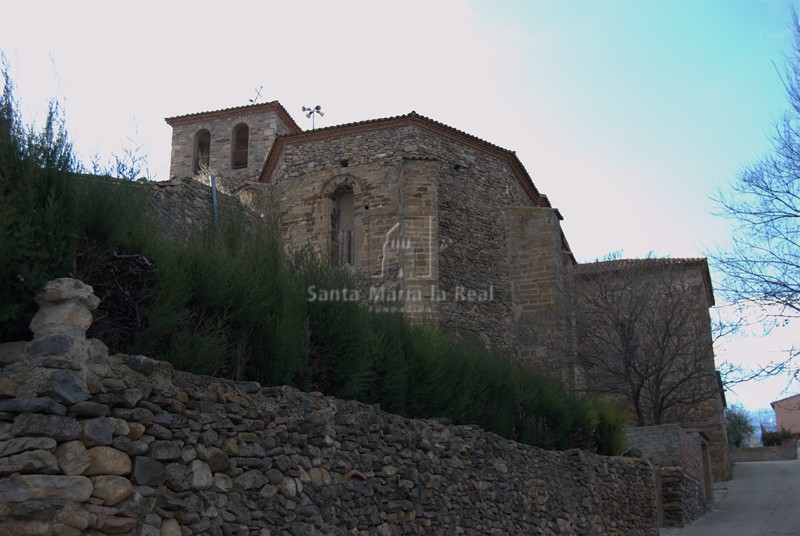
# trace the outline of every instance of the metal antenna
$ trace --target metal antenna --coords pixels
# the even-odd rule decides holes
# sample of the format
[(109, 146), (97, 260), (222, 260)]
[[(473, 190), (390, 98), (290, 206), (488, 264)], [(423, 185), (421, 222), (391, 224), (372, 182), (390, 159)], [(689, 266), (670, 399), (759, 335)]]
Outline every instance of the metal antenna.
[(261, 96), (261, 91), (263, 88), (263, 86), (262, 86), (256, 90), (256, 95), (253, 99), (249, 99), (249, 102), (252, 104), (256, 104), (256, 103)]
[(324, 114), (321, 109), (321, 105), (317, 105), (313, 108), (310, 108), (303, 106), (302, 111), (306, 113), (306, 117), (312, 119), (312, 131), (315, 127), (315, 115), (318, 114), (322, 117)]

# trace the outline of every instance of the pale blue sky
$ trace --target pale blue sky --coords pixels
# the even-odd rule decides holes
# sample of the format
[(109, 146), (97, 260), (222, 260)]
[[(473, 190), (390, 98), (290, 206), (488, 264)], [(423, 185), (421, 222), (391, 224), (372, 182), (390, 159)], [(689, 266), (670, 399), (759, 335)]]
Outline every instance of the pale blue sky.
[[(280, 100), (301, 126), (311, 128), (299, 108), (321, 104), (326, 114), (316, 125), (323, 126), (406, 113), (412, 110), (516, 151), (537, 186), (565, 216), (564, 230), (578, 260), (587, 261), (621, 249), (629, 258), (644, 255), (699, 256), (728, 236), (708, 197), (745, 165), (769, 151), (768, 136), (786, 104), (778, 71), (792, 48), (790, 8), (796, 1), (480, 1), (452, 0), (412, 2), (265, 2), (229, 4), (202, 2), (19, 2), (3, 11), (15, 24), (5, 24), (0, 46), (9, 59), (26, 115), (42, 115), (47, 98), (55, 96), (64, 101), (71, 133), (82, 156), (117, 149), (137, 130), (159, 179), (167, 179), (171, 132), (163, 117), (246, 104), (260, 86), (266, 100)], [(765, 359), (797, 336), (785, 331), (767, 341), (751, 338), (719, 349), (738, 359)], [(781, 384), (760, 384), (733, 397), (754, 408), (780, 397)]]

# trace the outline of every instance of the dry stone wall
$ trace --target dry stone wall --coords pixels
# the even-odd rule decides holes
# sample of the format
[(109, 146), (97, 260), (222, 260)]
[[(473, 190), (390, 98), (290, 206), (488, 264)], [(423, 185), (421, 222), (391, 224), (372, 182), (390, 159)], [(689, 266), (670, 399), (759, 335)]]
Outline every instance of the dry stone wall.
[[(161, 181), (132, 181), (106, 177), (83, 175), (79, 179), (98, 183), (107, 181), (120, 188), (130, 188), (131, 192), (144, 190), (149, 200), (155, 219), (160, 231), (171, 238), (184, 239), (201, 234), (214, 223), (214, 203), (211, 186), (190, 178)], [(243, 218), (248, 225), (255, 225), (258, 220), (257, 216), (236, 197), (222, 192), (218, 190), (216, 196), (218, 221), (228, 218)]]
[(254, 382), (232, 382), (177, 372), (170, 365), (140, 356), (110, 355), (101, 342), (84, 338), (97, 300), (88, 286), (69, 278), (49, 283), (37, 297), (41, 310), (32, 321), (33, 341), (0, 344), (0, 534), (57, 535), (97, 534), (166, 535), (469, 534), (527, 534), (656, 535), (656, 508), (651, 466), (643, 460), (601, 457), (581, 451), (549, 452), (511, 442), (471, 426), (454, 426), (434, 420), (411, 420), (381, 412), (378, 408), (284, 387), (262, 387)]
[[(214, 221), (213, 197), (210, 186), (189, 178), (144, 183), (145, 187), (150, 188), (156, 218), (163, 232), (174, 238), (185, 238), (199, 234), (211, 226)], [(216, 196), (218, 221), (226, 217), (244, 218), (253, 225), (256, 221), (255, 215), (248, 211), (237, 198), (218, 191)]]

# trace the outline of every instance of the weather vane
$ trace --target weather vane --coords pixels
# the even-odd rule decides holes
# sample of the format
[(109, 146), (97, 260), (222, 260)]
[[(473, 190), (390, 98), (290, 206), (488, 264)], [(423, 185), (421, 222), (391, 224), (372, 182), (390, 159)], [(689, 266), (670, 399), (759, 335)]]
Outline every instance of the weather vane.
[(257, 100), (261, 97), (261, 90), (263, 89), (263, 85), (256, 90), (256, 95), (253, 99), (249, 99), (249, 102), (252, 104), (256, 104)]
[(312, 131), (315, 127), (315, 123), (314, 119), (316, 114), (319, 114), (320, 116), (324, 116), (324, 112), (322, 112), (320, 105), (317, 105), (313, 108), (303, 106), (302, 111), (306, 113), (306, 117), (312, 119)]

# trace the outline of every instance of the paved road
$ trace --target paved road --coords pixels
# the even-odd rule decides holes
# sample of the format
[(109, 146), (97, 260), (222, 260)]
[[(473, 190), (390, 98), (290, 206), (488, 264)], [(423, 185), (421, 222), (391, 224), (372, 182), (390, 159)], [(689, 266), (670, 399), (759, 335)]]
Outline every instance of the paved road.
[(713, 510), (697, 521), (681, 529), (662, 529), (661, 536), (800, 536), (800, 460), (787, 461), (757, 462), (737, 463), (734, 467), (732, 480), (717, 485), (717, 499)]

